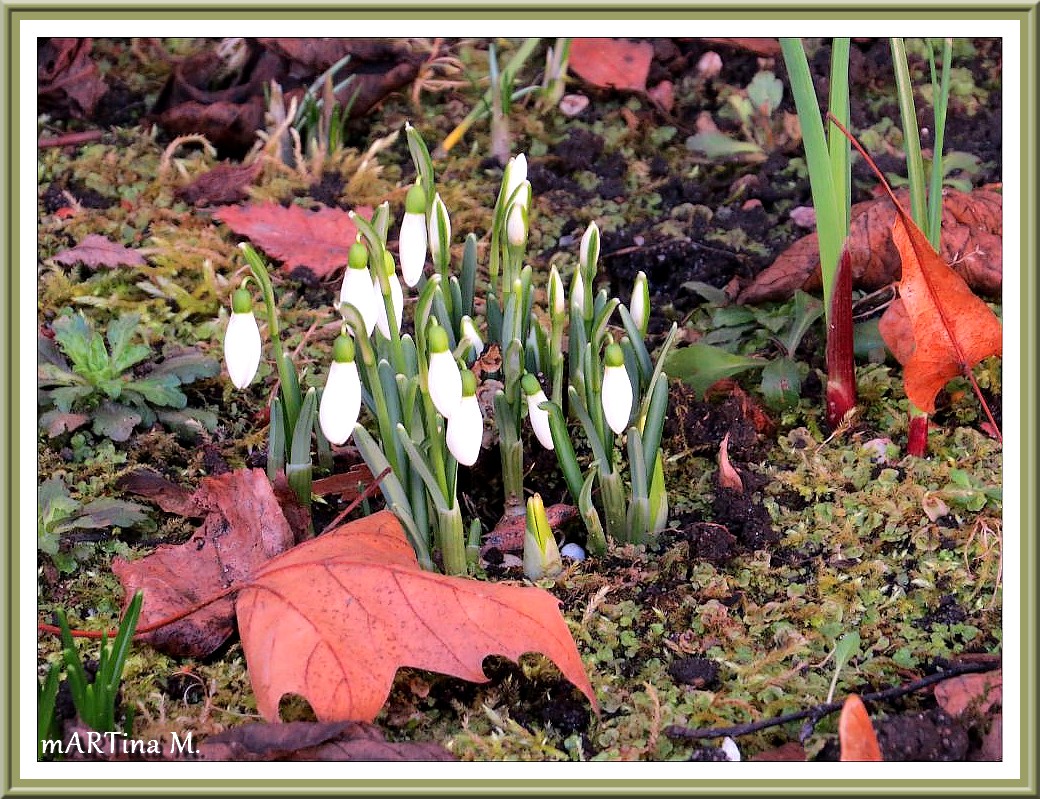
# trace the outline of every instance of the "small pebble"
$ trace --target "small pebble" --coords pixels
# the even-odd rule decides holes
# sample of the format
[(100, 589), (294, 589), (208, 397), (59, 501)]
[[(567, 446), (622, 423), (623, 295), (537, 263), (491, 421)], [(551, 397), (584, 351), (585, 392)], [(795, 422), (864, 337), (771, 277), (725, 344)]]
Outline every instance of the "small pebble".
[(731, 737), (727, 737), (723, 740), (720, 748), (725, 754), (728, 760), (732, 762), (741, 762), (741, 755), (738, 747), (735, 741)]
[(706, 51), (698, 61), (696, 66), (696, 70), (699, 76), (704, 79), (710, 79), (719, 75), (721, 71), (723, 64), (721, 57), (717, 52), (711, 51)]
[(585, 560), (586, 554), (582, 547), (574, 543), (568, 543), (561, 548), (560, 552), (561, 556), (579, 562)]

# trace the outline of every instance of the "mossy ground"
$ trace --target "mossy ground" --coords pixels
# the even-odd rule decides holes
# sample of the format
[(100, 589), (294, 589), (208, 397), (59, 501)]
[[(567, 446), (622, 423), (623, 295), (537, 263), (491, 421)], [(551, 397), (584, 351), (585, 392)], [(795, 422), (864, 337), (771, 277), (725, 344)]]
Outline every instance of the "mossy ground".
[[(488, 660), (491, 682), (482, 686), (404, 669), (378, 722), (391, 738), (438, 740), (463, 759), (688, 759), (693, 747), (664, 736), (666, 725), (730, 726), (825, 702), (833, 675), (832, 651), (843, 632), (859, 631), (862, 651), (840, 672), (837, 695), (905, 682), (964, 652), (1001, 651), (1001, 449), (980, 431), (978, 404), (964, 382), (948, 386), (925, 459), (901, 458), (907, 411), (898, 366), (862, 362), (859, 368), (860, 414), (834, 435), (825, 430), (818, 396), (772, 414), (777, 432), (755, 435), (731, 453), (774, 537), (758, 549), (740, 545), (719, 563), (699, 557), (688, 527), (718, 516), (715, 456), (725, 423), (714, 437), (693, 430), (690, 413), (719, 414), (676, 386), (665, 449), (674, 527), (650, 547), (613, 548), (607, 557), (572, 566), (554, 585), (603, 708), (599, 720), (547, 662), (530, 655), (518, 666)], [(574, 265), (579, 234), (592, 219), (603, 229), (605, 275), (624, 300), (640, 258), (654, 259), (655, 331), (674, 318), (696, 334), (710, 330), (713, 309), (681, 284), (695, 279), (718, 284), (755, 273), (799, 234), (786, 219), (792, 206), (811, 203), (798, 148), (775, 153), (770, 191), (750, 180), (761, 164), (711, 163), (682, 146), (698, 112), (716, 110), (758, 70), (746, 56), (748, 75), (732, 70), (709, 89), (690, 76), (677, 81), (678, 106), (664, 120), (639, 98), (595, 93), (589, 114), (574, 119), (519, 107), (512, 116), (515, 149), (528, 152), (536, 199), (529, 252), (536, 270)], [(215, 164), (199, 147), (164, 153), (167, 141), (130, 122), (89, 145), (39, 151), (39, 323), (45, 326), (64, 307), (83, 311), (100, 329), (126, 309), (138, 312), (154, 348), (173, 341), (219, 355), (229, 292), (244, 272), (231, 232), (176, 198), (177, 188)], [(264, 411), (274, 378), (268, 362), (249, 391), (237, 392), (220, 377), (187, 386), (190, 403), (219, 412), (219, 428), (187, 439), (155, 427), (117, 445), (84, 432), (40, 439), (40, 480), (60, 475), (79, 500), (118, 495), (119, 476), (141, 465), (159, 467), (170, 478), (193, 487), (204, 475), (257, 463), (265, 443)], [(169, 729), (210, 733), (257, 717), (241, 647), (235, 642), (204, 662), (185, 662), (136, 646), (129, 658), (122, 695), (138, 710), (134, 731), (145, 738)], [(357, 127), (323, 166), (325, 200), (350, 207), (389, 199), (398, 214), (411, 169), (402, 140), (361, 168), (366, 147), (412, 120), (430, 143), (439, 141), (469, 111), (474, 92), (422, 92), (420, 108), (393, 96)], [(61, 574), (41, 554), (38, 595), (40, 619), (64, 606), (75, 628), (110, 628), (117, 619), (123, 595), (108, 566), (115, 551), (135, 557), (190, 536), (191, 522), (155, 511), (156, 531), (143, 536), (120, 530), (102, 542), (69, 574)], [(296, 273), (278, 278), (286, 341), (312, 385), (321, 385), (336, 325), (329, 305), (337, 288)], [(502, 171), (486, 158), (487, 128), (478, 126), (438, 167), (439, 186), (456, 231), (486, 231)], [(970, 149), (977, 129), (999, 109), (999, 52), (988, 42), (959, 43), (951, 149)], [(894, 108), (890, 78), (873, 46), (862, 51), (860, 127), (897, 154), (900, 134), (883, 116)], [(48, 258), (92, 232), (144, 251), (149, 267), (93, 270), (54, 266)], [(126, 41), (97, 41), (107, 72), (148, 106), (170, 68), (160, 61), (142, 66)], [(313, 181), (298, 173), (267, 165), (251, 191), (253, 197), (308, 203)], [(739, 739), (745, 756), (797, 737), (798, 728), (782, 727)], [(990, 359), (978, 371), (981, 385), (1000, 404), (1000, 363)], [(999, 153), (983, 148), (976, 182), (999, 178)], [(833, 717), (821, 722), (805, 744), (813, 755), (836, 730)], [(483, 518), (494, 519), (494, 498), (475, 489), (469, 505)], [(534, 477), (529, 488), (564, 494), (559, 479)], [(42, 638), (39, 662), (55, 659), (56, 640)], [(164, 45), (183, 54), (206, 43), (178, 40)], [(888, 712), (925, 706), (929, 699), (911, 696)], [(932, 520), (924, 511), (944, 501), (949, 512)], [(698, 663), (710, 679), (683, 682)], [(287, 715), (305, 717), (308, 710), (288, 703)], [(819, 363), (819, 337), (805, 360)], [(476, 50), (461, 53), (478, 70)], [(41, 129), (64, 127), (41, 117)]]

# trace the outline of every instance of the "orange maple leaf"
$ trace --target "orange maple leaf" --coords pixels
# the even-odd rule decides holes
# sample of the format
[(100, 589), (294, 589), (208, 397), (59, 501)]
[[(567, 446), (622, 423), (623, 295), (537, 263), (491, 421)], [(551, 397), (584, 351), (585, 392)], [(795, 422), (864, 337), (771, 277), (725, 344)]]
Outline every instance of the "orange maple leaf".
[(280, 697), (291, 692), (307, 698), (319, 720), (373, 721), (388, 697), (397, 668), (405, 666), (430, 670), (477, 682), (487, 682), (481, 663), (486, 656), (496, 654), (516, 660), (525, 652), (537, 651), (547, 656), (599, 711), (594, 693), (556, 598), (542, 589), (445, 576), (421, 570), (397, 519), (384, 510), (331, 531), (268, 561), (239, 592), (236, 608), (242, 642), (259, 711), (268, 721), (277, 721)]
[(881, 750), (872, 724), (863, 702), (858, 695), (852, 694), (845, 701), (839, 721), (839, 737), (841, 749), (840, 761), (883, 761)]

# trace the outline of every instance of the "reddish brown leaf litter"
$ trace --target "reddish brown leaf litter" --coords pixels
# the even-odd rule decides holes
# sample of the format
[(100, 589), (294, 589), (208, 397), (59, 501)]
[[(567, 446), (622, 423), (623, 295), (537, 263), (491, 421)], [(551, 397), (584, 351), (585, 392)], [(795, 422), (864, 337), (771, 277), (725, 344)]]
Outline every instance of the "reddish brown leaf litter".
[(178, 198), (188, 203), (199, 207), (203, 206), (234, 203), (244, 200), (248, 195), (247, 189), (260, 173), (261, 162), (258, 160), (249, 165), (238, 165), (229, 163), (221, 164), (195, 178), (189, 185), (177, 189), (176, 194)]
[(569, 61), (569, 69), (590, 84), (597, 87), (644, 92), (654, 52), (653, 44), (646, 42), (635, 42), (623, 39), (582, 37), (572, 40)]
[(853, 694), (846, 699), (839, 721), (839, 736), (841, 748), (840, 761), (882, 761), (883, 759), (874, 728), (862, 700), (857, 695)]
[(203, 524), (189, 541), (179, 546), (163, 545), (148, 557), (132, 562), (117, 558), (113, 561), (113, 571), (122, 583), (128, 603), (138, 589), (143, 589), (145, 596), (138, 627), (145, 628), (183, 611), (192, 611), (189, 615), (142, 636), (142, 640), (171, 655), (201, 657), (213, 653), (234, 631), (234, 598), (230, 596), (202, 604), (225, 589), (245, 581), (263, 563), (293, 545), (293, 534), (281, 510), (264, 471), (255, 468), (204, 479), (192, 499), (207, 514)]
[[(324, 278), (347, 264), (350, 247), (356, 239), (356, 227), (345, 210), (321, 206), (316, 210), (308, 210), (296, 205), (284, 207), (274, 201), (221, 208), (214, 214), (214, 218), (226, 224), (236, 233), (249, 239), (269, 256), (282, 262), (286, 268), (307, 267), (319, 278)], [(366, 207), (355, 210), (365, 218), (371, 217), (371, 209)]]
[(69, 266), (79, 263), (94, 269), (102, 267), (113, 268), (123, 265), (130, 266), (144, 266), (148, 264), (139, 252), (112, 241), (100, 235), (92, 234), (87, 236), (75, 246), (62, 251), (52, 256), (52, 260), (61, 265)]
[(199, 759), (210, 761), (260, 762), (283, 761), (366, 761), (391, 762), (414, 761), (452, 761), (456, 759), (439, 744), (431, 742), (387, 742), (378, 728), (369, 724), (347, 721), (333, 722), (295, 722), (283, 724), (254, 723), (238, 726), (219, 734), (208, 737), (200, 746)]
[(1002, 707), (1002, 672), (998, 670), (990, 673), (961, 675), (936, 685), (934, 692), (937, 703), (950, 716), (957, 717), (969, 710), (980, 715), (985, 715), (994, 707)]
[[(980, 295), (999, 299), (1002, 285), (1002, 223), (1001, 194), (987, 189), (977, 189), (968, 194), (950, 189), (944, 193), (941, 256)], [(896, 218), (896, 211), (889, 199), (885, 196), (852, 205), (850, 230), (846, 248), (849, 254), (854, 288), (872, 291), (899, 280), (901, 272), (900, 255), (889, 235)], [(787, 299), (799, 288), (816, 293), (821, 287), (818, 241), (815, 232), (797, 240), (739, 294), (738, 303), (755, 303)], [(908, 203), (909, 192), (902, 190), (895, 193), (900, 202)]]
[(386, 700), (398, 667), (408, 666), (440, 672), (475, 682), (487, 682), (481, 663), (487, 655), (498, 654), (516, 661), (524, 652), (542, 652), (597, 706), (593, 690), (555, 597), (541, 589), (444, 576), (421, 570), (398, 521), (384, 510), (302, 544), (260, 568), (238, 596), (239, 626), (258, 709), (266, 720), (277, 721), (280, 697), (291, 692), (307, 699), (319, 720), (374, 720)]
[(96, 65), (91, 58), (92, 38), (51, 38), (40, 40), (37, 51), (38, 67), (37, 82), (39, 103), (42, 109), (65, 111), (78, 118), (88, 118), (93, 114), (95, 107), (107, 89)]

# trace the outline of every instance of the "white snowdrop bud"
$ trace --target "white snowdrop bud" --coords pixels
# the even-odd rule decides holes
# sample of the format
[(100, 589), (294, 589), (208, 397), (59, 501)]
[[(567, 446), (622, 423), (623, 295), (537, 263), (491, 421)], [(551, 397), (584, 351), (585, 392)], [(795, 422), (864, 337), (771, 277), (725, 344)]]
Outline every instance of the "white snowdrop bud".
[(451, 238), (451, 226), (446, 207), (438, 193), (434, 199), (433, 205), (430, 211), (430, 217), (428, 231), (431, 258), (438, 267), (448, 258), (448, 250)]
[(614, 434), (620, 434), (626, 430), (632, 410), (633, 400), (633, 390), (624, 362), (623, 351), (618, 344), (609, 344), (605, 353), (605, 366), (602, 384), (602, 404), (605, 418)]
[(548, 288), (548, 310), (552, 316), (558, 316), (562, 314), (566, 311), (566, 297), (562, 280), (558, 270), (554, 264), (550, 269)]
[(472, 320), (468, 315), (463, 315), (461, 322), (461, 330), (463, 338), (473, 347), (473, 358), (479, 358), (484, 349), (484, 343), (475, 326)]
[(530, 373), (526, 373), (522, 379), (521, 383), (527, 402), (530, 421), (537, 438), (544, 448), (551, 451), (555, 449), (551, 433), (548, 412), (538, 407), (542, 403), (547, 402), (547, 398), (536, 377)]
[(532, 194), (530, 182), (525, 181), (520, 187), (517, 197), (511, 205), (507, 220), (507, 237), (511, 245), (515, 247), (523, 246), (527, 238), (529, 209)]
[(583, 274), (595, 274), (598, 261), (600, 245), (600, 235), (598, 227), (595, 222), (591, 222), (583, 235), (580, 245), (579, 256), (580, 268)]
[(436, 409), (444, 418), (449, 419), (459, 406), (462, 398), (462, 380), (459, 368), (449, 349), (447, 334), (444, 329), (432, 323), (427, 336), (429, 346), (428, 391)]
[(350, 249), (347, 269), (344, 276), (340, 294), (340, 305), (347, 304), (353, 305), (361, 316), (366, 328), (367, 335), (371, 335), (378, 318), (378, 310), (375, 296), (372, 290), (372, 278), (368, 266), (368, 250), (361, 242), (355, 242)]
[(401, 225), (399, 240), (399, 252), (404, 282), (410, 287), (415, 286), (421, 277), (426, 260), (428, 241), (426, 221), (425, 193), (420, 185), (416, 184), (409, 189), (405, 204), (405, 215)]
[(446, 431), (446, 442), (449, 450), (459, 463), (466, 466), (472, 466), (478, 458), (483, 436), (483, 419), (476, 395), (476, 378), (468, 368), (461, 372), (462, 384), (462, 398), (457, 408), (448, 420)]
[(645, 337), (647, 332), (649, 319), (649, 290), (647, 278), (644, 272), (639, 271), (636, 277), (633, 288), (629, 311), (633, 321), (641, 334)]
[(262, 344), (258, 325), (252, 311), (252, 299), (247, 289), (239, 288), (232, 295), (232, 314), (227, 326), (224, 341), (224, 356), (230, 378), (236, 388), (243, 389), (251, 383), (257, 372), (261, 358)]
[(328, 373), (319, 408), (319, 423), (323, 434), (330, 443), (341, 446), (349, 439), (358, 421), (362, 399), (362, 391), (360, 379), (355, 360), (355, 348), (352, 339), (346, 335), (340, 335), (333, 346), (333, 360)]

